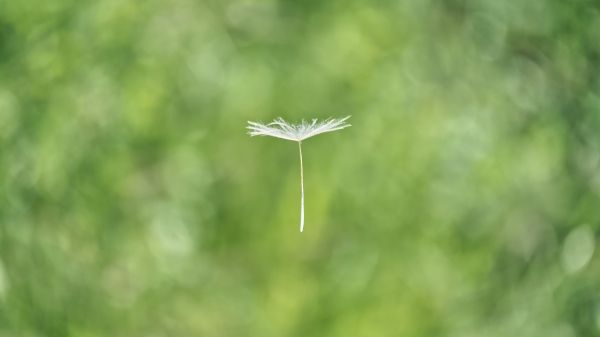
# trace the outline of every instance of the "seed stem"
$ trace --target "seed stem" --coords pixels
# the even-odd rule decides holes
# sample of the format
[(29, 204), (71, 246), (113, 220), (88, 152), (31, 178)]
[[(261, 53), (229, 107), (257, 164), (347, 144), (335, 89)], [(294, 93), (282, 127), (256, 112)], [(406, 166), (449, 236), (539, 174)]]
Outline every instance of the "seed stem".
[(300, 223), (300, 232), (303, 232), (304, 222), (304, 197), (303, 176), (303, 167), (302, 152), (301, 141), (298, 141), (299, 148), (300, 162), (300, 166), (301, 186), (301, 202)]

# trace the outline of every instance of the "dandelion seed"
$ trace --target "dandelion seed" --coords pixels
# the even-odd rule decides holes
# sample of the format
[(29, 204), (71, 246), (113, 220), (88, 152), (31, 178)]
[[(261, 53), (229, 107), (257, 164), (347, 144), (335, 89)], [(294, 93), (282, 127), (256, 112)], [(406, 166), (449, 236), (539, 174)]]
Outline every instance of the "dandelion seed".
[(303, 232), (304, 224), (304, 198), (303, 175), (302, 145), (302, 141), (319, 134), (343, 129), (352, 126), (345, 121), (351, 117), (349, 116), (338, 119), (332, 118), (319, 122), (316, 118), (309, 122), (303, 121), (299, 124), (291, 124), (280, 118), (275, 119), (273, 122), (266, 124), (248, 121), (247, 129), (250, 136), (269, 136), (297, 142), (299, 147), (300, 165), (301, 191), (300, 231)]

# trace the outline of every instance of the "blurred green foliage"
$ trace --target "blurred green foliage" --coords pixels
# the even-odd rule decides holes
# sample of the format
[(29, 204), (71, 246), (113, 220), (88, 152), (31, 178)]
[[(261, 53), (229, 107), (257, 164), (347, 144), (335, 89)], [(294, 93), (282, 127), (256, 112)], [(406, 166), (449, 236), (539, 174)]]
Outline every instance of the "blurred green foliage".
[[(557, 336), (600, 336), (600, 260), (595, 252), (600, 215), (600, 3), (596, 1), (407, 0), (403, 1), (149, 0), (47, 1), (0, 1), (0, 336), (278, 336)], [(296, 144), (267, 138), (249, 138), (245, 133), (246, 120), (268, 121), (279, 116), (290, 120), (349, 115), (354, 127), (305, 142), (306, 230), (299, 234), (299, 171)]]

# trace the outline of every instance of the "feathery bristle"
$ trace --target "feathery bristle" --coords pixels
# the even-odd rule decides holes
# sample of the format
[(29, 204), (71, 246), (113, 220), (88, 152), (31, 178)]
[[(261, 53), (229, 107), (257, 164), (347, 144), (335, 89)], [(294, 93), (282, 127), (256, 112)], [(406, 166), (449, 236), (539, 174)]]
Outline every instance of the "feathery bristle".
[(281, 118), (277, 118), (273, 122), (266, 124), (256, 122), (248, 121), (247, 129), (249, 130), (248, 134), (252, 136), (269, 136), (294, 141), (301, 141), (319, 134), (343, 129), (352, 125), (344, 122), (352, 116), (349, 116), (337, 119), (335, 118), (330, 118), (320, 122), (316, 119), (312, 119), (311, 123), (303, 120), (298, 124), (292, 124), (287, 122)]

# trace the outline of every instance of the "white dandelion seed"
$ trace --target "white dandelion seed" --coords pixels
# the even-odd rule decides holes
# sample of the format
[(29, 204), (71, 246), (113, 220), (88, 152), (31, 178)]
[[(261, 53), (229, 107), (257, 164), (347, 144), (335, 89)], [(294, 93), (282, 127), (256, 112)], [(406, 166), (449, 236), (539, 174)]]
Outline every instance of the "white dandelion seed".
[(250, 136), (269, 136), (297, 142), (299, 147), (300, 163), (301, 191), (300, 231), (303, 232), (304, 224), (304, 195), (303, 178), (302, 141), (319, 134), (343, 129), (352, 126), (345, 122), (350, 116), (338, 119), (330, 118), (320, 122), (316, 119), (312, 119), (311, 123), (303, 120), (300, 124), (291, 124), (280, 118), (275, 119), (273, 122), (266, 124), (248, 121), (247, 129)]

